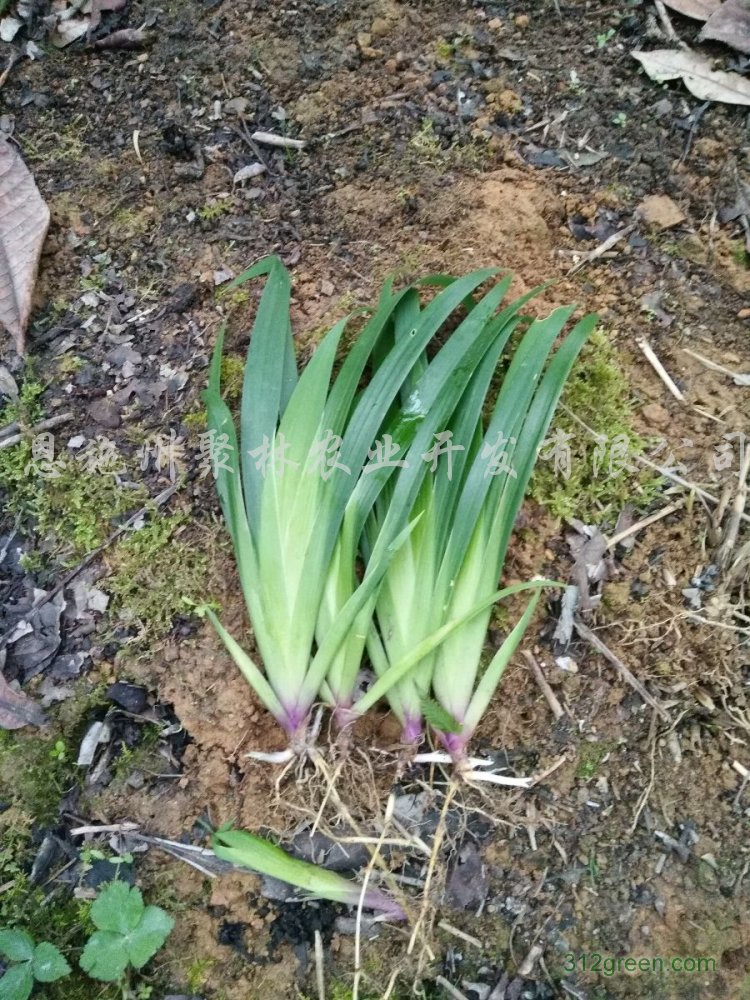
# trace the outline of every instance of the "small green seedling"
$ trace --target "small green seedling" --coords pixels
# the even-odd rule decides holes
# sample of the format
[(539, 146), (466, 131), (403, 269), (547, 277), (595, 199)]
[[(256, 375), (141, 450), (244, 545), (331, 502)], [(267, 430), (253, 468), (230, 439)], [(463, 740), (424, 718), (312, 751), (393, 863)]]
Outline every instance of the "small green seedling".
[(162, 947), (174, 926), (174, 920), (160, 907), (145, 905), (140, 891), (120, 881), (108, 884), (91, 906), (90, 916), (97, 929), (88, 940), (80, 960), (80, 966), (91, 978), (107, 982), (120, 981), (129, 968), (141, 969)]
[(23, 931), (6, 929), (0, 931), (0, 954), (11, 963), (7, 970), (0, 980), (0, 1000), (27, 1000), (31, 993), (35, 982), (46, 983), (53, 982), (70, 974), (71, 968), (59, 950), (49, 942), (35, 943), (29, 934)]

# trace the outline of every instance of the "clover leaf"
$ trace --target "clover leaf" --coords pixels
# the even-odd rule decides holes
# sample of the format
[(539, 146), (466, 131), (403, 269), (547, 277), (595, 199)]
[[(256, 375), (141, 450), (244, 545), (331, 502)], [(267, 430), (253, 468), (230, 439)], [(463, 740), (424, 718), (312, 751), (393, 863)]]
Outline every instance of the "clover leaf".
[(173, 919), (162, 909), (156, 906), (145, 906), (140, 891), (121, 881), (115, 881), (106, 887), (91, 906), (91, 917), (97, 929), (87, 942), (80, 960), (81, 967), (93, 978), (108, 982), (120, 979), (129, 965), (137, 969), (142, 968), (164, 944), (174, 925)]
[(35, 980), (39, 982), (52, 982), (70, 974), (71, 968), (59, 950), (49, 942), (43, 942), (37, 945), (26, 932), (18, 930), (1, 930), (0, 935), (0, 954), (15, 964), (10, 966), (0, 980), (0, 1000), (27, 1000), (32, 991)]

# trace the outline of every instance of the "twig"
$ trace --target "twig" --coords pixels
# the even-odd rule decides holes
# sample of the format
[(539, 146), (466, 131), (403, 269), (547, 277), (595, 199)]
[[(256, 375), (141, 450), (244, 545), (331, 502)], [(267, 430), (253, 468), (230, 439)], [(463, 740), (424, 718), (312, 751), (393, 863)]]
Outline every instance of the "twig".
[(715, 560), (720, 569), (726, 569), (737, 541), (741, 517), (745, 510), (748, 494), (748, 476), (750, 472), (750, 447), (745, 447), (739, 474), (739, 485), (725, 531), (723, 539), (716, 553)]
[(593, 250), (588, 253), (569, 269), (568, 274), (572, 275), (605, 254), (626, 236), (636, 228), (633, 223), (614, 233)]
[(440, 986), (455, 1000), (468, 1000), (465, 994), (452, 984), (443, 976), (440, 975), (435, 978), (435, 983)]
[(670, 392), (678, 401), (682, 402), (686, 401), (684, 395), (675, 383), (645, 338), (637, 338), (636, 342), (655, 371)]
[(611, 549), (630, 536), (661, 519), (674, 513), (682, 508), (682, 502), (669, 504), (661, 510), (654, 513), (616, 534), (610, 538), (607, 544), (607, 548)]
[(543, 953), (543, 948), (539, 945), (533, 945), (518, 969), (518, 975), (525, 978), (530, 977), (537, 962)]
[(412, 954), (421, 927), (424, 922), (430, 902), (430, 890), (435, 868), (446, 830), (446, 818), (450, 804), (458, 788), (456, 782), (452, 781), (446, 793), (434, 836), (432, 853), (428, 863), (422, 904), (419, 915), (414, 925), (413, 931), (407, 949), (407, 956)]
[(750, 385), (750, 373), (737, 373), (715, 362), (688, 348), (682, 348), (684, 352), (699, 362), (708, 369), (732, 378), (736, 385), (741, 386), (746, 386)]
[(521, 653), (526, 660), (536, 681), (546, 700), (556, 720), (559, 720), (565, 713), (560, 703), (551, 687), (546, 679), (540, 666), (535, 656), (529, 650), (525, 650)]
[(656, 10), (667, 38), (670, 41), (682, 44), (680, 39), (674, 29), (664, 4), (662, 0), (654, 0)]
[(7, 66), (0, 75), (0, 89), (5, 83), (9, 75), (16, 63), (20, 61), (21, 55), (15, 49), (10, 55)]
[(655, 710), (664, 721), (669, 721), (669, 716), (662, 707), (639, 680), (619, 658), (598, 638), (593, 631), (576, 618), (574, 622), (576, 630), (581, 637), (588, 642), (611, 664), (617, 669), (623, 678), (641, 697), (647, 703)]
[(360, 979), (362, 974), (361, 963), (361, 935), (362, 915), (366, 893), (371, 876), (383, 842), (386, 836), (389, 824), (395, 808), (395, 795), (391, 792), (387, 801), (380, 839), (371, 855), (364, 875), (361, 892), (359, 897), (356, 916), (355, 933), (355, 953), (354, 976), (352, 991), (352, 1000), (358, 1000)]
[[(716, 505), (720, 504), (720, 500), (715, 496), (696, 484), (681, 477), (669, 469), (660, 466), (643, 456), (635, 456), (636, 461), (653, 469), (666, 478), (677, 484), (682, 486), (695, 493), (700, 497)], [(750, 523), (750, 518), (747, 514), (743, 513), (740, 519)]]
[(316, 928), (314, 932), (314, 944), (316, 975), (316, 979), (318, 994), (318, 1000), (326, 1000), (325, 995), (324, 960), (322, 938), (320, 930)]
[(254, 131), (250, 137), (253, 141), (270, 146), (295, 149), (299, 150), (303, 149), (305, 145), (305, 141), (285, 137), (262, 131)]
[(19, 443), (27, 436), (39, 433), (61, 425), (68, 422), (73, 419), (73, 415), (70, 411), (65, 413), (50, 417), (24, 432), (24, 430), (9, 437), (3, 437), (0, 441), (0, 448), (6, 448)]
[(477, 948), (481, 951), (484, 947), (482, 943), (479, 939), (468, 934), (455, 927), (446, 921), (442, 919), (437, 926), (452, 935)]
[(113, 833), (131, 833), (139, 829), (139, 824), (132, 822), (123, 822), (123, 823), (103, 825), (86, 825), (69, 830), (70, 836), (82, 836), (94, 834)]
[(649, 781), (638, 800), (631, 825), (629, 831), (629, 836), (632, 837), (636, 830), (641, 814), (647, 803), (655, 782), (655, 764), (656, 742), (656, 715), (652, 713), (649, 736), (650, 748), (650, 774)]

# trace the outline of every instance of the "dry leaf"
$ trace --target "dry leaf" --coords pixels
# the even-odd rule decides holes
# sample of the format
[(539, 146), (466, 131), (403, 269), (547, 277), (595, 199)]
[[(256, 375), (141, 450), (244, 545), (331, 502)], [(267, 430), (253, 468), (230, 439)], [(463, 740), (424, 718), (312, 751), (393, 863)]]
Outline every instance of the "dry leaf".
[(715, 13), (710, 16), (700, 33), (699, 40), (709, 40), (720, 41), (745, 54), (750, 55), (750, 2), (746, 0), (726, 0)]
[(126, 28), (115, 31), (93, 43), (93, 47), (99, 49), (114, 49), (137, 50), (144, 46), (148, 40), (148, 33), (142, 29), (130, 28)]
[(742, 105), (750, 105), (750, 80), (738, 74), (712, 69), (712, 60), (691, 50), (660, 49), (647, 52), (635, 51), (631, 54), (641, 62), (645, 71), (650, 78), (658, 82), (680, 78), (691, 93), (700, 100)]
[(88, 30), (89, 38), (101, 22), (102, 12), (117, 11), (121, 10), (127, 5), (127, 0), (92, 0), (90, 18), (90, 22)]
[(683, 15), (701, 21), (706, 21), (721, 5), (721, 0), (664, 0), (665, 5)]
[(22, 728), (27, 725), (39, 726), (44, 724), (45, 720), (43, 713), (26, 695), (11, 688), (0, 672), (0, 729), (10, 730)]
[(51, 43), (57, 48), (64, 48), (87, 34), (89, 23), (89, 18), (81, 18), (71, 17), (59, 21), (50, 37)]
[(41, 252), (49, 223), (50, 213), (17, 149), (7, 139), (0, 139), (0, 324), (13, 336), (18, 354), (23, 352), (25, 330), (31, 307), (31, 300)]

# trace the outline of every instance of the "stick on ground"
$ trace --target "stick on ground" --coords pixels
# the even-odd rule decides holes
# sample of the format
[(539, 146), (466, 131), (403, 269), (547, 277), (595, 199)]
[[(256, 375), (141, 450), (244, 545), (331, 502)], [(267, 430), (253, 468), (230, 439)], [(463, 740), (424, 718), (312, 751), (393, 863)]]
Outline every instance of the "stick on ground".
[(578, 619), (574, 622), (577, 633), (588, 642), (611, 664), (616, 668), (624, 680), (640, 695), (642, 699), (654, 709), (664, 721), (669, 721), (669, 716), (663, 708), (638, 679), (620, 659), (600, 640), (596, 634)]
[(526, 660), (536, 681), (546, 700), (556, 720), (560, 719), (565, 713), (560, 703), (551, 687), (546, 679), (542, 670), (535, 656), (529, 650), (525, 650), (521, 653)]

